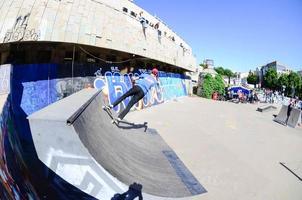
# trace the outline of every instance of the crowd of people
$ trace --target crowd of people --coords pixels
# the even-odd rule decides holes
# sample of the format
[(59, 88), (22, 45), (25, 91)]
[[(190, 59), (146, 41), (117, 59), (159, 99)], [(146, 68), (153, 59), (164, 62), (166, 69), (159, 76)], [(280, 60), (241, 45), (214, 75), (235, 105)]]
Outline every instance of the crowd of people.
[(225, 93), (225, 95), (220, 95), (216, 92), (213, 93), (212, 98), (214, 100), (230, 101), (238, 103), (258, 103), (258, 102), (274, 104), (282, 104), (287, 105), (291, 104), (293, 107), (297, 108), (302, 109), (302, 101), (297, 97), (292, 98), (288, 97), (287, 98), (284, 94), (277, 91), (273, 91), (268, 89), (258, 90), (245, 90), (247, 91), (239, 90), (235, 91), (228, 88), (226, 88)]
[(239, 90), (236, 92), (228, 90), (227, 91), (225, 96), (225, 100), (230, 100), (242, 103), (252, 103), (259, 102), (258, 94), (252, 90), (251, 90), (248, 92), (244, 92), (240, 90)]

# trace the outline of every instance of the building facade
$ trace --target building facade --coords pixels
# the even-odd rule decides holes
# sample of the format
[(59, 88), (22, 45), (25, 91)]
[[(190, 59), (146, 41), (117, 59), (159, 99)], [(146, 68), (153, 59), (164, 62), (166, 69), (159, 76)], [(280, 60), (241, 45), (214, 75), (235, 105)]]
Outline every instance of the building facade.
[(269, 63), (258, 68), (257, 69), (256, 71), (259, 76), (260, 83), (261, 82), (263, 82), (264, 78), (264, 77), (266, 73), (269, 69), (273, 69), (277, 71), (278, 74), (281, 74), (286, 73), (284, 74), (289, 74), (291, 70), (286, 66), (282, 64), (281, 64), (277, 61), (272, 61), (274, 62)]
[[(53, 47), (52, 43), (75, 44), (77, 48), (81, 45), (83, 49), (97, 57), (111, 56), (111, 59), (103, 59), (110, 61), (120, 61), (128, 59), (141, 58), (146, 58), (160, 62), (175, 68), (179, 68), (188, 71), (195, 71), (196, 65), (196, 60), (189, 45), (170, 29), (159, 19), (151, 15), (147, 12), (130, 1), (126, 0), (84, 0), (86, 1), (74, 0), (70, 1), (64, 0), (46, 0), (36, 1), (28, 0), (24, 1), (18, 0), (4, 0), (0, 2), (1, 7), (0, 22), (0, 40), (5, 46), (1, 45), (1, 63), (7, 63), (9, 47), (11, 43), (17, 43), (22, 46), (25, 43), (44, 43), (49, 47), (46, 51)], [(88, 47), (98, 47), (102, 49), (110, 49), (113, 53), (95, 52), (90, 52)], [(44, 56), (53, 57), (44, 52)], [(60, 55), (56, 55), (56, 59), (60, 59)], [(61, 54), (64, 52), (59, 52), (57, 54)]]

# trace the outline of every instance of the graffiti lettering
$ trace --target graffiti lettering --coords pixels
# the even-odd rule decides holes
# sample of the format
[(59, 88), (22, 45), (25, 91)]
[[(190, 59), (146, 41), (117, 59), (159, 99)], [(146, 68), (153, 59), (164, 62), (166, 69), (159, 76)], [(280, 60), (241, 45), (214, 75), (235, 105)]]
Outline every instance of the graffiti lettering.
[(40, 32), (35, 30), (36, 29), (27, 29), (28, 22), (30, 14), (29, 12), (28, 14), (24, 16), (20, 16), (17, 18), (15, 23), (12, 29), (9, 29), (6, 33), (4, 38), (3, 43), (18, 41), (27, 41), (31, 40), (36, 41), (38, 40), (40, 36)]
[[(136, 104), (135, 109), (140, 109), (143, 107), (148, 107), (154, 105), (156, 105), (175, 98), (188, 95), (187, 91), (185, 81), (179, 74), (160, 72), (160, 84), (154, 87), (147, 93), (143, 99), (143, 101)], [(132, 76), (139, 76), (139, 74), (145, 73), (148, 71), (145, 69), (138, 69), (138, 73), (130, 73), (122, 75), (116, 70), (112, 70), (117, 68), (112, 68), (111, 67), (112, 72), (106, 71), (103, 78), (100, 69), (95, 73), (97, 77), (94, 82), (94, 87), (98, 89), (106, 88), (108, 91), (108, 97), (109, 103), (113, 103), (118, 98), (132, 87)], [(129, 103), (130, 99), (128, 97), (119, 105), (114, 109), (118, 112), (122, 109)]]

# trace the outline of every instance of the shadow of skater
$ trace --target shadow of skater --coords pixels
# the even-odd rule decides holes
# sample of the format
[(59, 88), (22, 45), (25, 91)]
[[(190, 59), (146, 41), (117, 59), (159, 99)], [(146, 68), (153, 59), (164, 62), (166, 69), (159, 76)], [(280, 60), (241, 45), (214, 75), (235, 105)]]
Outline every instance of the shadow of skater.
[(138, 200), (143, 200), (142, 191), (142, 187), (143, 187), (142, 185), (135, 182), (134, 183), (130, 185), (128, 191), (122, 194), (115, 194), (114, 197), (111, 198), (111, 200), (133, 200), (137, 197), (140, 199)]
[(142, 124), (137, 124), (125, 121), (120, 121), (118, 125), (117, 126), (122, 129), (143, 129), (145, 133), (146, 132), (148, 128), (148, 124), (149, 123), (145, 122)]

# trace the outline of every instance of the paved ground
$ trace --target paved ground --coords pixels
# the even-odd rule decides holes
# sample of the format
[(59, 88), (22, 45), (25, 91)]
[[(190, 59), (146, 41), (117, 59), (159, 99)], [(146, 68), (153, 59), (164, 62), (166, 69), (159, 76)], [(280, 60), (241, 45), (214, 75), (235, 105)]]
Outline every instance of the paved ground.
[(260, 105), (240, 104), (213, 101), (204, 99), (197, 97), (185, 97), (177, 101), (173, 101), (146, 109), (139, 112), (132, 112), (127, 116), (127, 120), (135, 122), (149, 121), (149, 127), (156, 128), (164, 139), (175, 151), (181, 159), (206, 189), (208, 193), (198, 196), (193, 199), (208, 200), (206, 199), (215, 200), (227, 199), (234, 200), (249, 200), (253, 199), (262, 200), (282, 200), (286, 199), (295, 200), (302, 200), (302, 182), (282, 166), (279, 162), (294, 163), (302, 169), (302, 128), (295, 129), (283, 126), (272, 121), (273, 115), (278, 113), (279, 109), (275, 111), (264, 113), (257, 112), (256, 108)]

